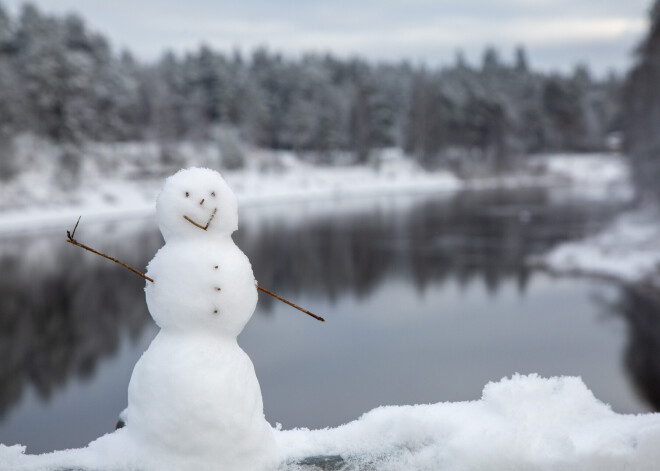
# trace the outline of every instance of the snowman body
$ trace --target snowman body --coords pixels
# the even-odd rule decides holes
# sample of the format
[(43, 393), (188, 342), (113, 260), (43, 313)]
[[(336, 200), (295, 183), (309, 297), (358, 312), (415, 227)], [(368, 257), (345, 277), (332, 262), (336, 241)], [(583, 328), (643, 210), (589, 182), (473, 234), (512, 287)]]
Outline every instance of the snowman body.
[(188, 469), (249, 470), (271, 469), (278, 465), (273, 429), (264, 417), (261, 393), (252, 362), (237, 343), (237, 336), (253, 313), (257, 300), (256, 284), (249, 260), (232, 241), (231, 234), (237, 227), (236, 198), (220, 175), (208, 169), (189, 169), (181, 171), (168, 179), (158, 200), (157, 209), (159, 224), (166, 242), (149, 264), (147, 274), (154, 282), (147, 282), (145, 290), (149, 311), (161, 330), (136, 365), (129, 384), (128, 407), (125, 412), (126, 431), (157, 453), (165, 453)]

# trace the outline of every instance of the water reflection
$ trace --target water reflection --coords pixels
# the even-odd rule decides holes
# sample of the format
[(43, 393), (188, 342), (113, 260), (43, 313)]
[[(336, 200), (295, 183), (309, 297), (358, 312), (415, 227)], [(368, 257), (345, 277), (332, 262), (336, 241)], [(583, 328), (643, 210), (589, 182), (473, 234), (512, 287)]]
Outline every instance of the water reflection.
[[(351, 358), (345, 360), (339, 386), (356, 375), (368, 382), (370, 372), (378, 372), (382, 356), (420, 341), (431, 328), (428, 320), (409, 323), (407, 340), (391, 338), (392, 330), (405, 330), (385, 319), (388, 312), (423, 312), (436, 317), (437, 306), (462, 293), (461, 303), (481, 294), (473, 289), (475, 283), (484, 284), (486, 297), (510, 297), (507, 286), (514, 285), (519, 299), (536, 276), (523, 262), (528, 255), (542, 252), (561, 241), (591, 233), (603, 227), (621, 208), (606, 202), (584, 204), (569, 198), (557, 199), (545, 190), (467, 193), (445, 198), (401, 197), (252, 207), (241, 212), (241, 229), (234, 239), (250, 258), (260, 284), (331, 318), (336, 305), (342, 313), (350, 313), (359, 304), (359, 314), (375, 322), (362, 333), (355, 317), (332, 319), (336, 329), (318, 333), (329, 340), (327, 357), (314, 366), (317, 372), (331, 371), (329, 365), (350, 350), (343, 340), (359, 336), (353, 357), (369, 358), (369, 343), (389, 339), (396, 347), (372, 345), (373, 362), (351, 369)], [(0, 420), (32, 389), (45, 398), (74, 378), (91, 377), (103, 358), (114, 358), (126, 336), (135, 343), (150, 322), (145, 306), (142, 280), (107, 261), (64, 243), (63, 233), (3, 240), (0, 246), (0, 406)], [(571, 360), (556, 353), (570, 319), (564, 311), (575, 310), (579, 319), (581, 306), (549, 304), (544, 296), (545, 280), (535, 305), (508, 304), (499, 315), (509, 323), (507, 337), (495, 338), (487, 355), (498, 360), (498, 368), (475, 378), (469, 389), (478, 393), (484, 381), (527, 369), (545, 374), (584, 374), (570, 368)], [(276, 352), (259, 349), (270, 335), (292, 344), (302, 339), (291, 336), (292, 322), (284, 326), (253, 324), (243, 338), (257, 366), (269, 416), (288, 425), (330, 425), (353, 417), (372, 405), (355, 394), (336, 403), (353, 401), (354, 408), (342, 414), (328, 405), (328, 416), (316, 415), (316, 422), (304, 419), (305, 399), (289, 400), (290, 390), (282, 391), (281, 406), (277, 404), (280, 385), (296, 386), (300, 378), (290, 373), (301, 365), (283, 347)], [(138, 268), (143, 268), (163, 242), (153, 220), (106, 225), (82, 224), (77, 238)], [(658, 391), (657, 383), (649, 384), (646, 371), (653, 369), (650, 351), (635, 352), (648, 342), (647, 324), (651, 318), (624, 314), (631, 327), (630, 370), (643, 391)], [(486, 345), (483, 335), (499, 328), (485, 317), (473, 317), (472, 324), (434, 325), (434, 330), (461, 331), (463, 345)], [(526, 336), (547, 335), (547, 351), (536, 350), (537, 363), (521, 363), (522, 344), (513, 352), (500, 347), (517, 340), (511, 325), (521, 324)], [(382, 403), (466, 399), (464, 389), (443, 397), (379, 396)], [(454, 348), (429, 357), (428, 367), (439, 373), (446, 356), (457, 364), (455, 352), (463, 347), (452, 342), (451, 335), (443, 341)], [(305, 372), (308, 377), (302, 388), (327, 385), (329, 405), (337, 394), (324, 377)], [(258, 312), (264, 318), (286, 308), (262, 295)], [(100, 431), (110, 427), (125, 398), (125, 385), (121, 383), (122, 396), (103, 419)], [(622, 304), (622, 312), (650, 311), (647, 305), (633, 297)], [(411, 348), (399, 357), (402, 372), (420, 353)], [(560, 358), (562, 367), (543, 369), (542, 358)], [(397, 389), (390, 383), (377, 387), (386, 373), (366, 389), (384, 391)], [(45, 441), (31, 449), (32, 453), (63, 445)], [(126, 361), (125, 382), (138, 354)], [(438, 393), (429, 380), (418, 387)], [(309, 338), (313, 344), (304, 347), (309, 353), (321, 340)], [(547, 312), (547, 316), (529, 317), (529, 312)], [(282, 369), (275, 365), (274, 354), (280, 356)], [(474, 361), (467, 368), (488, 368)], [(657, 408), (657, 396), (645, 393)], [(582, 327), (586, 333), (592, 328), (589, 320)], [(309, 403), (309, 410), (318, 410), (318, 404)], [(425, 298), (430, 305), (414, 304)]]
[(626, 369), (638, 392), (656, 411), (660, 411), (660, 293), (644, 287), (630, 287), (622, 289), (618, 300), (611, 305), (613, 312), (623, 317), (626, 321), (628, 332), (628, 341), (625, 352), (625, 363)]
[[(65, 245), (61, 234), (40, 238), (25, 238), (3, 241), (0, 262), (0, 354), (3, 360), (0, 364), (0, 418), (21, 395), (27, 385), (32, 385), (40, 397), (48, 398), (56, 388), (72, 376), (85, 378), (93, 374), (98, 360), (116, 352), (120, 337), (125, 334), (133, 338), (137, 337), (149, 319), (144, 300), (141, 281), (72, 247)], [(141, 254), (153, 253), (154, 246), (159, 244), (157, 233), (133, 234), (129, 247), (122, 247), (120, 241), (107, 245), (129, 263), (144, 266)]]
[(524, 262), (528, 255), (543, 252), (560, 241), (579, 237), (599, 229), (618, 209), (616, 205), (604, 203), (587, 205), (576, 203), (553, 204), (548, 191), (529, 190), (522, 192), (494, 192), (462, 193), (454, 198), (417, 201), (402, 210), (399, 200), (380, 205), (374, 210), (346, 214), (339, 217), (312, 217), (304, 224), (290, 225), (277, 210), (267, 209), (259, 215), (258, 234), (252, 233), (253, 228), (245, 224), (236, 239), (252, 261), (256, 275), (261, 283), (281, 291), (298, 290), (337, 299), (345, 291), (361, 296), (367, 295), (387, 277), (410, 272), (415, 288), (422, 292), (430, 281), (442, 281), (451, 276), (464, 284), (475, 278), (482, 278), (494, 294), (502, 278), (514, 277), (523, 291), (531, 273)]

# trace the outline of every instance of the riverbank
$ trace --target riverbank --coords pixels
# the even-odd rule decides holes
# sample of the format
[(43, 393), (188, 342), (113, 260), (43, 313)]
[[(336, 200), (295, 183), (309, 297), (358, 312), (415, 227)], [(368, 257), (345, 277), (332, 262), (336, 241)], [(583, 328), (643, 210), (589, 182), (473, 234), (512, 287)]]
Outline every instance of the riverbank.
[[(483, 190), (540, 187), (563, 188), (563, 193), (572, 197), (595, 199), (605, 198), (630, 199), (633, 194), (624, 157), (612, 154), (561, 154), (532, 156), (515, 171), (484, 177), (461, 178), (448, 170), (427, 171), (396, 150), (384, 154), (377, 164), (329, 166), (315, 165), (304, 162), (291, 153), (255, 150), (251, 165), (239, 170), (223, 171), (224, 176), (237, 195), (241, 206), (299, 201), (345, 199), (381, 195), (451, 193), (463, 190)], [(70, 226), (81, 214), (87, 223), (120, 219), (153, 217), (156, 197), (162, 185), (164, 176), (137, 172), (128, 164), (123, 171), (102, 172), (97, 168), (86, 168), (76, 182), (64, 182), (55, 178), (52, 168), (42, 167), (20, 175), (0, 187), (0, 236), (48, 230), (62, 230)], [(210, 164), (206, 161), (192, 158), (185, 161), (185, 166)]]
[[(468, 471), (481, 469), (544, 470), (552, 469), (573, 470), (655, 470), (660, 456), (656, 443), (660, 436), (660, 414), (621, 415), (613, 412), (608, 405), (596, 399), (579, 377), (544, 378), (535, 374), (517, 375), (485, 385), (480, 400), (416, 405), (380, 407), (365, 413), (358, 419), (335, 428), (281, 430), (281, 425), (273, 432), (282, 461), (279, 470), (348, 469), (419, 470), (443, 468)], [(85, 448), (64, 450), (42, 455), (25, 455), (26, 446), (0, 444), (0, 459), (8, 468), (28, 471), (70, 469), (132, 469), (135, 462), (153, 469), (185, 469), (188, 461), (182, 453), (154, 453), (147, 443), (132, 441), (125, 428), (97, 439)], [(204, 467), (213, 465), (195, 458), (197, 465)]]
[(644, 285), (660, 290), (660, 209), (656, 206), (648, 206), (621, 215), (610, 226), (600, 233), (582, 240), (568, 242), (560, 245), (545, 255), (529, 260), (532, 265), (543, 268), (556, 275), (569, 276), (588, 276), (604, 278), (626, 284)]

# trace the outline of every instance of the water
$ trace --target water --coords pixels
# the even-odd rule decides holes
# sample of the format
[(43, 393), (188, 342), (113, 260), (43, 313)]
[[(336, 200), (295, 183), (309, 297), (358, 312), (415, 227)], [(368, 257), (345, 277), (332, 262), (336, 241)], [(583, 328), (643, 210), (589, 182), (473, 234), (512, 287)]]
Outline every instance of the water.
[[(325, 325), (261, 294), (258, 310), (238, 340), (252, 358), (262, 387), (266, 417), (286, 427), (321, 427), (341, 424), (376, 406), (478, 399), (485, 384), (516, 372), (582, 376), (596, 396), (620, 412), (643, 412), (660, 408), (660, 335), (656, 323), (659, 302), (652, 293), (627, 290), (596, 280), (557, 279), (528, 268), (523, 260), (562, 241), (598, 231), (621, 209), (616, 203), (584, 201), (541, 190), (463, 193), (454, 196), (382, 198), (263, 206), (244, 209), (236, 240), (250, 258), (260, 284), (327, 318)], [(113, 428), (119, 412), (126, 406), (126, 391), (133, 365), (157, 332), (145, 308), (142, 280), (116, 265), (64, 243), (63, 233), (0, 240), (0, 443), (24, 443), (32, 453), (82, 445)], [(78, 239), (141, 269), (163, 243), (152, 219), (98, 225), (81, 223)]]

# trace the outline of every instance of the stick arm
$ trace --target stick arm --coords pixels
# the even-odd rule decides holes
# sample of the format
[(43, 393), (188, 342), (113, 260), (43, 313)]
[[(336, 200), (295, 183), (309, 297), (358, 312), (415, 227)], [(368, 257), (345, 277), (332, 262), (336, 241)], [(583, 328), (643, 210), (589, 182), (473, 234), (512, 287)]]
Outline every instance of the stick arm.
[[(67, 240), (66, 242), (84, 249), (116, 263), (124, 267), (153, 284), (154, 280), (143, 273), (123, 262), (115, 258), (94, 249), (79, 242), (74, 238), (76, 230), (80, 221), (80, 217), (79, 217), (72, 232), (66, 230)], [(312, 313), (309, 311), (263, 288), (257, 284), (257, 289), (290, 306), (322, 322), (326, 322), (324, 318)]]
[(110, 260), (124, 267), (148, 281), (153, 282), (155, 281), (136, 269), (121, 261), (115, 258), (103, 253), (96, 250), (92, 248), (80, 243), (74, 238), (76, 229), (77, 229), (80, 220), (80, 216), (72, 232), (66, 231), (67, 235), (67, 240), (66, 242), (84, 249), (105, 258)]

